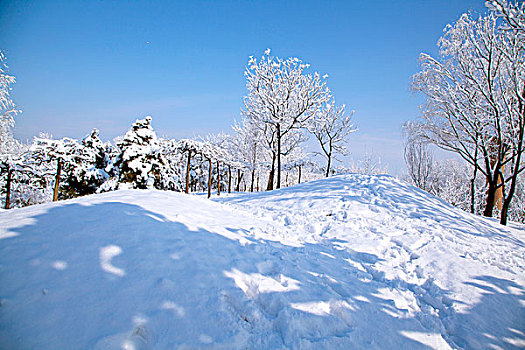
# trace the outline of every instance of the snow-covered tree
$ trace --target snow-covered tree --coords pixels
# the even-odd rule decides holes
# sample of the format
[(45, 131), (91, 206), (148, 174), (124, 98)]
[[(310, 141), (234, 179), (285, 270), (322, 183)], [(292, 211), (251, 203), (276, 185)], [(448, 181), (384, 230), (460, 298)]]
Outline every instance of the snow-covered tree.
[(352, 160), (348, 168), (344, 168), (340, 167), (334, 171), (335, 174), (346, 173), (355, 173), (369, 175), (379, 175), (388, 174), (388, 170), (387, 166), (383, 165), (381, 158), (377, 156), (372, 152), (366, 151), (364, 155), (360, 159), (356, 160)]
[(14, 116), (19, 112), (16, 108), (14, 103), (11, 98), (10, 93), (11, 89), (10, 85), (15, 83), (15, 78), (7, 73), (8, 69), (4, 53), (0, 50), (0, 183), (2, 195), (4, 199), (3, 207), (7, 209), (10, 207), (11, 188), (13, 183), (14, 171), (18, 168), (19, 162), (19, 156), (23, 153), (24, 148), (13, 136), (13, 128), (15, 123)]
[[(40, 164), (45, 164), (44, 167), (48, 169), (52, 168), (56, 169), (54, 178), (53, 201), (57, 201), (59, 199), (60, 185), (62, 176), (62, 172), (66, 169), (67, 173), (71, 173), (77, 163), (78, 164), (87, 161), (87, 155), (80, 152), (80, 146), (76, 140), (67, 137), (62, 139), (57, 140), (43, 137), (35, 137), (30, 149), (30, 157)], [(63, 196), (63, 198), (68, 198), (68, 196)], [(48, 174), (49, 170), (44, 172)]]
[(277, 182), (276, 187), (280, 189), (281, 181), (281, 168), (282, 142), (284, 137), (295, 129), (304, 127), (307, 120), (311, 117), (321, 104), (329, 100), (330, 92), (326, 85), (325, 76), (321, 77), (317, 72), (313, 74), (306, 74), (309, 65), (296, 58), (282, 59), (271, 55), (269, 48), (258, 62), (256, 58), (251, 56), (245, 71), (248, 93), (244, 99), (244, 116), (251, 119), (256, 123), (266, 125), (275, 138), (272, 147), (277, 163)]
[(158, 139), (151, 125), (152, 118), (148, 116), (146, 118), (137, 120), (117, 145), (120, 150), (120, 153), (114, 165), (119, 168), (119, 183), (118, 188), (133, 188), (144, 189), (151, 188), (172, 190), (176, 188), (176, 179), (178, 175), (173, 173), (167, 163)]
[(259, 170), (264, 160), (263, 149), (262, 130), (256, 125), (255, 125), (253, 120), (244, 117), (240, 123), (235, 123), (233, 127), (234, 133), (234, 137), (231, 139), (232, 147), (239, 162), (243, 164), (246, 169), (250, 171), (250, 192), (254, 191), (256, 178), (256, 174)]
[(420, 58), (422, 71), (414, 76), (413, 88), (425, 94), (427, 98), (421, 119), (407, 126), (413, 133), (443, 149), (457, 153), (485, 177), (488, 187), (484, 216), (492, 216), (495, 205), (501, 208), (501, 223), (505, 225), (507, 218), (507, 211), (516, 188), (519, 173), (523, 170), (521, 159), (524, 149), (523, 140), (525, 125), (525, 59), (523, 40), (517, 31), (507, 30), (502, 27), (503, 23), (493, 13), (474, 19), (466, 13), (454, 24), (446, 27), (444, 36), (439, 41), (441, 57), (437, 59), (423, 53)]
[(75, 150), (78, 156), (72, 158), (65, 166), (65, 180), (61, 190), (64, 197), (69, 198), (95, 193), (100, 187), (109, 177), (107, 170), (110, 160), (107, 151), (109, 146), (102, 141), (99, 136), (99, 130), (93, 129), (81, 142)]
[(332, 161), (337, 154), (346, 155), (348, 151), (345, 145), (347, 142), (347, 136), (351, 133), (357, 131), (357, 127), (354, 124), (351, 117), (353, 113), (345, 115), (345, 105), (337, 107), (334, 99), (318, 109), (311, 120), (308, 128), (318, 141), (322, 151), (322, 155), (326, 158), (327, 162), (325, 177), (329, 177)]
[(197, 175), (193, 166), (192, 168), (192, 160), (194, 160), (196, 156), (202, 156), (205, 149), (205, 143), (202, 141), (190, 139), (182, 139), (177, 142), (177, 150), (183, 154), (187, 154), (186, 171), (186, 179), (185, 183), (186, 189), (185, 188), (186, 193), (189, 193), (191, 185), (192, 179), (192, 173), (194, 178)]
[(418, 138), (408, 134), (404, 150), (404, 158), (410, 180), (410, 182), (419, 188), (425, 191), (429, 191), (432, 185), (433, 169), (433, 156), (428, 144)]
[(19, 111), (12, 100), (10, 95), (11, 89), (11, 85), (15, 83), (15, 77), (8, 74), (8, 68), (6, 62), (6, 58), (3, 52), (0, 49), (0, 155), (4, 155), (16, 153), (19, 153), (20, 144), (13, 138), (13, 133), (12, 129), (15, 123), (14, 117)]

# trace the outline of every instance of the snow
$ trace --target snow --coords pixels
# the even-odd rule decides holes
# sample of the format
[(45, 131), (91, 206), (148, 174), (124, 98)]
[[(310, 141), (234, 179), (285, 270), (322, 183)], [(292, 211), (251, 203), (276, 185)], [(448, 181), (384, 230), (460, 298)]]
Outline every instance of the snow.
[(356, 348), (379, 349), (519, 348), (525, 345), (525, 231), (522, 225), (501, 226), (492, 220), (467, 214), (424, 192), (388, 176), (343, 175), (264, 193), (238, 193), (211, 198), (153, 190), (123, 190), (0, 212), (0, 347), (8, 349), (191, 349), (200, 348), (343, 349)]

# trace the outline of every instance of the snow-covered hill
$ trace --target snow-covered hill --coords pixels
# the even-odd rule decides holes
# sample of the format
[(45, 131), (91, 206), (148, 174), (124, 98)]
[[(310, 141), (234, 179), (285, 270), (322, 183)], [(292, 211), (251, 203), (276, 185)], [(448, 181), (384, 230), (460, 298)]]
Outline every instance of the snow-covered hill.
[(520, 227), (500, 227), (496, 222), (463, 212), (430, 195), (387, 176), (344, 175), (270, 192), (215, 197), (212, 201), (196, 196), (168, 192), (129, 190), (96, 195), (73, 200), (0, 212), (0, 345), (1, 349), (232, 349), (298, 349), (517, 348), (525, 346), (525, 231)]

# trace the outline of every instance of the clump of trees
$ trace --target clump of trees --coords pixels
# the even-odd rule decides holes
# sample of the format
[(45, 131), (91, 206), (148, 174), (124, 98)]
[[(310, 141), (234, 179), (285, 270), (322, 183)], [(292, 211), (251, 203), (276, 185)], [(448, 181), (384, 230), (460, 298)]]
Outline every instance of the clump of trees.
[[(94, 129), (80, 141), (71, 138), (55, 139), (49, 135), (41, 134), (28, 145), (19, 143), (13, 136), (14, 117), (19, 112), (10, 97), (10, 87), (16, 79), (8, 74), (4, 56), (0, 52), (0, 105), (1, 109), (0, 130), (0, 181), (2, 205), (6, 209), (119, 189), (155, 189), (191, 192), (206, 191), (210, 197), (213, 187), (219, 196), (222, 191), (255, 191), (278, 188), (333, 173), (332, 164), (336, 154), (344, 154), (346, 137), (356, 129), (351, 120), (351, 114), (345, 114), (345, 106), (337, 107), (326, 83), (326, 76), (321, 77), (318, 73), (308, 73), (309, 65), (296, 58), (281, 59), (270, 55), (269, 49), (259, 61), (251, 56), (246, 69), (247, 91), (241, 120), (233, 125), (231, 134), (209, 135), (205, 138), (175, 140), (158, 138), (152, 126), (151, 117), (136, 120), (124, 136), (116, 138), (113, 143), (101, 141), (98, 130)], [(310, 134), (315, 136), (328, 163), (325, 168), (318, 165), (302, 147)]]
[[(421, 71), (413, 76), (413, 89), (425, 95), (426, 101), (420, 118), (405, 125), (409, 135), (409, 144), (405, 153), (410, 174), (414, 183), (425, 189), (429, 186), (427, 179), (431, 164), (423, 149), (423, 144), (432, 144), (442, 149), (456, 153), (470, 165), (470, 210), (475, 212), (477, 191), (483, 191), (485, 195), (483, 215), (490, 217), (499, 212), (501, 223), (506, 225), (512, 201), (520, 186), (521, 174), (525, 167), (523, 160), (525, 121), (525, 5), (501, 0), (486, 2), (491, 11), (476, 18), (469, 14), (463, 14), (456, 23), (447, 26), (439, 42), (440, 56), (435, 58), (427, 54), (420, 55)], [(478, 176), (484, 179), (485, 186), (476, 186)]]
[[(344, 106), (336, 107), (326, 81), (327, 75), (322, 76), (317, 72), (307, 73), (310, 66), (297, 58), (282, 59), (271, 55), (269, 48), (259, 60), (251, 56), (245, 72), (248, 93), (244, 99), (243, 115), (245, 119), (242, 123), (243, 128), (251, 128), (244, 133), (256, 135), (256, 139), (266, 151), (266, 162), (270, 168), (267, 189), (271, 191), (275, 187), (280, 189), (282, 181), (283, 158), (290, 157), (298, 146), (306, 140), (309, 130), (319, 142), (322, 150), (327, 159), (326, 176), (330, 174), (331, 163), (336, 152), (344, 153), (345, 149), (343, 145), (347, 136), (356, 129), (350, 119), (351, 115), (345, 115)], [(276, 182), (274, 178), (276, 172)]]

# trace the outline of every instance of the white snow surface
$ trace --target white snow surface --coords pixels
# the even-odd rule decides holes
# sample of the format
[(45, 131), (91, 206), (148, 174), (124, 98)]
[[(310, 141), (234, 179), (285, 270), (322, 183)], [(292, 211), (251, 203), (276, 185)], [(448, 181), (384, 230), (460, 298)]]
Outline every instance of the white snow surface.
[(355, 349), (512, 349), (525, 347), (525, 231), (521, 225), (500, 226), (496, 221), (467, 214), (426, 193), (388, 176), (341, 175), (266, 193), (239, 193), (212, 198), (152, 190), (123, 190), (59, 202), (0, 212), (0, 349)]

